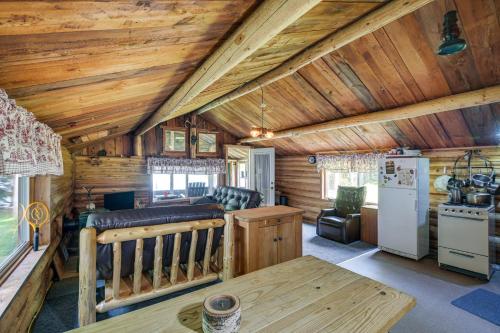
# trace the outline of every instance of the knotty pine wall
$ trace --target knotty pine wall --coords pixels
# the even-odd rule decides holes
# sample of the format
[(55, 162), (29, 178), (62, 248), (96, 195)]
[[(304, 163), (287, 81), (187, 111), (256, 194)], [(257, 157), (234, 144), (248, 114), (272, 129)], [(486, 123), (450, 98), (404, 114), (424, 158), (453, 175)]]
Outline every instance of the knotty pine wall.
[[(93, 192), (93, 200), (98, 208), (103, 206), (103, 197), (104, 193), (134, 191), (136, 199), (140, 198), (144, 203), (149, 203), (151, 187), (151, 177), (147, 174), (146, 156), (163, 156), (179, 158), (185, 158), (189, 156), (189, 139), (187, 139), (186, 152), (169, 154), (163, 151), (163, 128), (184, 129), (185, 120), (190, 120), (196, 123), (197, 130), (213, 132), (217, 133), (217, 154), (209, 157), (216, 158), (224, 158), (224, 144), (232, 144), (237, 141), (233, 136), (199, 117), (195, 121), (187, 116), (169, 120), (145, 133), (143, 137), (143, 147), (144, 157), (133, 157), (133, 137), (129, 135), (120, 136), (109, 140), (91, 145), (84, 149), (74, 158), (75, 168), (74, 207), (78, 210), (85, 209), (88, 202), (86, 192), (82, 187), (94, 186)], [(98, 157), (99, 165), (92, 165), (90, 156), (96, 156), (98, 151), (106, 149), (106, 157)], [(223, 181), (225, 177), (219, 177), (219, 182)]]
[[(316, 223), (316, 218), (322, 207), (323, 208), (331, 207), (333, 205), (329, 201), (321, 199), (321, 178), (314, 165), (309, 164), (306, 156), (276, 157), (276, 183), (277, 189), (289, 198), (289, 205), (295, 207), (305, 209), (304, 221), (310, 223)], [(437, 150), (424, 152), (424, 156), (430, 158), (430, 241), (431, 253), (435, 255), (437, 250), (437, 240), (438, 236), (437, 227), (437, 208), (438, 204), (447, 201), (447, 193), (440, 193), (435, 191), (433, 184), (436, 177), (442, 175), (445, 167), (447, 174), (451, 174), (454, 162), (456, 158), (464, 153), (464, 149), (451, 149), (447, 150)], [(500, 148), (492, 148), (482, 149), (482, 154), (488, 158), (493, 162), (496, 173), (500, 175)], [(500, 195), (496, 197), (496, 230), (497, 240), (500, 236)], [(497, 241), (497, 262), (500, 263), (500, 246)]]
[(63, 215), (70, 212), (73, 204), (74, 168), (73, 159), (70, 152), (66, 148), (62, 147), (62, 153), (64, 169), (64, 174), (60, 176), (51, 176), (51, 191), (50, 189), (51, 197), (51, 212), (53, 217), (60, 215)]
[(103, 198), (105, 193), (118, 192), (134, 191), (136, 199), (141, 198), (145, 203), (149, 203), (149, 192), (151, 188), (151, 177), (147, 174), (146, 165), (146, 160), (141, 157), (98, 157), (99, 165), (92, 165), (90, 156), (75, 156), (74, 160), (75, 166), (75, 176), (74, 207), (79, 211), (85, 209), (87, 202), (87, 192), (81, 187), (94, 187), (92, 191), (92, 198), (98, 208), (103, 206)]

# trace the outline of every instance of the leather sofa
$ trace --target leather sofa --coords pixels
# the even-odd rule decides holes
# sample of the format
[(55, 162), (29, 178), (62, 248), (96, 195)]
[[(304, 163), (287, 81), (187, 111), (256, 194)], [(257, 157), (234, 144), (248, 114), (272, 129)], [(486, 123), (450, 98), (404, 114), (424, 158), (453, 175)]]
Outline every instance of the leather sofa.
[(366, 187), (353, 187), (339, 186), (337, 197), (335, 204), (335, 208), (326, 209), (322, 209), (317, 219), (316, 230), (317, 235), (329, 239), (347, 244), (356, 241), (360, 239), (360, 210), (365, 201), (366, 191)]
[[(90, 214), (87, 221), (87, 227), (92, 227), (96, 229), (96, 233), (99, 234), (106, 230), (163, 224), (197, 220), (224, 218), (224, 211), (220, 205), (203, 205), (175, 206), (114, 211)], [(112, 279), (113, 269), (113, 251), (112, 244), (97, 244), (97, 279)], [(121, 276), (126, 277), (134, 273), (135, 247), (135, 241), (127, 241), (122, 243), (122, 259)], [(155, 238), (144, 239), (143, 250), (143, 271), (153, 270), (154, 265), (154, 258)], [(168, 266), (172, 261), (172, 257), (174, 241), (174, 235), (166, 235), (163, 240), (163, 260), (164, 266)], [(181, 234), (180, 263), (187, 264), (189, 252), (191, 240), (191, 232)], [(196, 261), (203, 260), (207, 237), (207, 230), (199, 230), (196, 252)], [(218, 247), (223, 231), (223, 227), (214, 229), (211, 253), (213, 255)]]
[(200, 204), (215, 203), (223, 205), (225, 211), (231, 211), (244, 209), (255, 208), (259, 207), (262, 200), (262, 197), (260, 193), (256, 191), (240, 188), (225, 186), (218, 186), (211, 195), (201, 198), (194, 202), (196, 204)]

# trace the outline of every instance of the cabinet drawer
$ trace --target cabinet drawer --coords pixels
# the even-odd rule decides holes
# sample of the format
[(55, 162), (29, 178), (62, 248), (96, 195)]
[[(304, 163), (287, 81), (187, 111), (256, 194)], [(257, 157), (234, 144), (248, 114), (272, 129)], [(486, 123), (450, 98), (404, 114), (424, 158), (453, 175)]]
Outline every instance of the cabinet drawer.
[(259, 227), (266, 227), (279, 225), (285, 223), (289, 223), (293, 221), (293, 217), (284, 217), (282, 218), (272, 218), (263, 220), (259, 223)]
[(489, 275), (489, 259), (488, 257), (454, 249), (445, 248), (440, 246), (438, 249), (438, 261), (440, 264), (444, 264), (456, 267), (470, 271), (487, 275)]

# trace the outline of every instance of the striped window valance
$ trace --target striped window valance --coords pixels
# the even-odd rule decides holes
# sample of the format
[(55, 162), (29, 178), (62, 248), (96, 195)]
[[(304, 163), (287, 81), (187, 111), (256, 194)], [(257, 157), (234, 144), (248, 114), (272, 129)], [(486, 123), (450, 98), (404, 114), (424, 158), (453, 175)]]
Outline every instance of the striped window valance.
[(204, 174), (208, 175), (213, 174), (225, 174), (226, 172), (225, 159), (182, 159), (174, 158), (150, 157), (147, 161), (147, 166), (148, 174)]
[(356, 154), (334, 155), (317, 155), (317, 167), (318, 171), (325, 170), (344, 173), (355, 172), (372, 172), (377, 170), (377, 163), (378, 159), (382, 158), (383, 154), (370, 153), (366, 154)]
[(5, 91), (0, 88), (0, 175), (11, 175), (16, 174), (24, 176), (45, 175), (63, 175), (63, 165), (61, 149), (61, 136), (57, 134), (48, 126), (38, 121), (32, 113), (21, 107), (16, 105), (15, 101), (9, 98)]

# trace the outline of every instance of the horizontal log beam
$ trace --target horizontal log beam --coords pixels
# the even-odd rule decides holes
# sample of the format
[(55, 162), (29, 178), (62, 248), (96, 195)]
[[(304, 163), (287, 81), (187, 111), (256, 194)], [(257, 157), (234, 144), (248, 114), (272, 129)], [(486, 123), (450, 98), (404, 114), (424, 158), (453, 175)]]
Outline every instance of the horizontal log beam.
[(435, 0), (393, 0), (382, 7), (366, 15), (358, 20), (347, 26), (334, 32), (283, 63), (274, 69), (247, 83), (227, 94), (210, 102), (197, 110), (195, 114), (202, 114), (216, 107), (259, 89), (259, 87), (268, 85), (276, 81), (294, 73), (301, 68), (326, 55), (368, 34), (373, 32), (394, 21), (420, 8)]
[(150, 226), (108, 230), (103, 232), (97, 236), (97, 243), (106, 244), (146, 238), (151, 238), (171, 234), (187, 232), (190, 232), (194, 230), (200, 230), (224, 226), (225, 222), (223, 219), (211, 219), (209, 220), (204, 220), (184, 222)]
[(167, 120), (170, 115), (185, 105), (205, 89), (249, 56), (284, 29), (320, 2), (320, 0), (265, 0), (238, 28), (193, 74), (189, 79), (185, 81), (165, 103), (135, 131), (135, 135), (141, 135), (163, 121)]
[(338, 119), (317, 124), (294, 128), (275, 132), (273, 139), (263, 138), (254, 138), (250, 137), (239, 140), (240, 143), (250, 143), (273, 140), (291, 137), (297, 137), (309, 134), (314, 134), (322, 132), (353, 127), (418, 117), (448, 111), (500, 102), (500, 85), (496, 85), (491, 87), (439, 98), (414, 104), (376, 112), (367, 113), (355, 116)]

